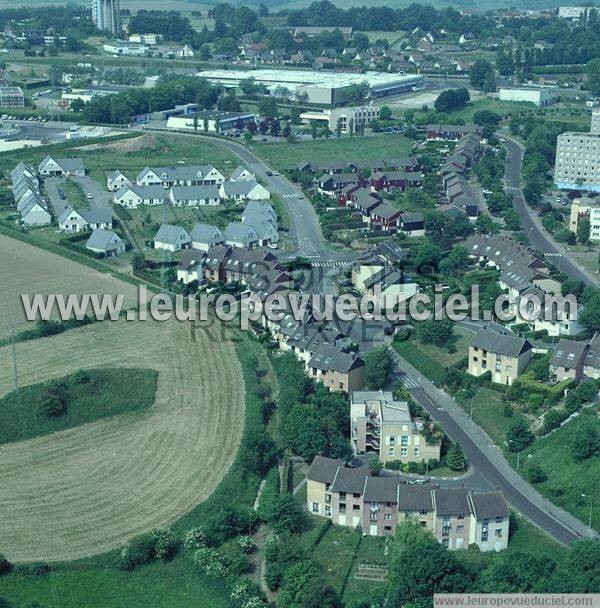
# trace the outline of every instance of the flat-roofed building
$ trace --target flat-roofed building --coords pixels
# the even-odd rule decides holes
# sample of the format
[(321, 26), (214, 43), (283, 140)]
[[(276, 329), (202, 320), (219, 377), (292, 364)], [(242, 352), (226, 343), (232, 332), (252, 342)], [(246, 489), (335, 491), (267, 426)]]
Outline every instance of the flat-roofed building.
[(327, 105), (343, 104), (348, 88), (365, 83), (369, 86), (368, 97), (375, 98), (418, 89), (423, 86), (423, 76), (419, 74), (397, 74), (385, 72), (368, 71), (360, 74), (348, 72), (328, 72), (305, 70), (281, 70), (259, 69), (251, 72), (240, 70), (217, 70), (198, 71), (197, 76), (205, 79), (214, 84), (220, 84), (226, 87), (238, 87), (240, 82), (251, 76), (257, 84), (265, 85), (271, 95), (275, 95), (278, 87), (284, 87), (290, 91), (292, 96), (300, 99), (304, 98), (306, 102)]
[(501, 101), (520, 101), (533, 103), (539, 107), (545, 107), (553, 104), (557, 102), (559, 97), (559, 90), (557, 86), (531, 85), (517, 87), (500, 87), (498, 97)]
[(364, 106), (327, 109), (320, 112), (316, 111), (308, 111), (301, 114), (300, 119), (306, 123), (310, 123), (314, 121), (326, 123), (328, 127), (331, 131), (336, 131), (338, 126), (338, 120), (341, 133), (354, 133), (359, 132), (363, 129), (369, 127), (374, 120), (379, 120), (380, 114), (380, 108), (372, 103)]
[(350, 417), (350, 431), (352, 446), (355, 453), (375, 453), (382, 463), (393, 461), (412, 462), (428, 461), (432, 459), (439, 460), (441, 446), (439, 442), (428, 444), (422, 423), (412, 418), (407, 402), (395, 400), (391, 391), (354, 391), (351, 396)]

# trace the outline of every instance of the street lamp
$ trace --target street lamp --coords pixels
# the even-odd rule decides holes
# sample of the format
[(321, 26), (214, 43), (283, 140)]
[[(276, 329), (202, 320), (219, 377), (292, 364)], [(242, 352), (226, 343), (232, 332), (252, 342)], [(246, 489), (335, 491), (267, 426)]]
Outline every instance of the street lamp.
[(588, 498), (590, 499), (589, 511), (588, 530), (590, 538), (592, 537), (592, 517), (593, 501), (593, 497), (587, 495), (583, 493), (581, 493), (581, 497)]

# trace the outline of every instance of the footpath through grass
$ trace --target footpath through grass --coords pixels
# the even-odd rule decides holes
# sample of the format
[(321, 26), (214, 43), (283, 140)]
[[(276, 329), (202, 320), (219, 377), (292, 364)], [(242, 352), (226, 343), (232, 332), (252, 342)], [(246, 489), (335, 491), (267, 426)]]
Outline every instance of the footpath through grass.
[[(79, 426), (103, 418), (147, 409), (154, 404), (158, 372), (149, 369), (123, 368), (113, 369), (95, 369), (50, 381), (22, 387), (17, 391), (13, 391), (0, 399), (0, 444), (24, 440)], [(55, 405), (62, 404), (64, 412), (53, 415), (44, 412), (51, 398)]]

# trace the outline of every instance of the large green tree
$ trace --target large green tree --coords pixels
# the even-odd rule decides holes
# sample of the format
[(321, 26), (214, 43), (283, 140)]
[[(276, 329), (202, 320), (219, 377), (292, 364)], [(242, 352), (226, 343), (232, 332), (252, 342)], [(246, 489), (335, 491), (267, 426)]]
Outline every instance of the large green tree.
[(366, 383), (370, 389), (380, 389), (385, 386), (393, 369), (393, 360), (389, 352), (386, 347), (378, 347), (369, 351), (365, 357), (365, 369), (364, 371)]

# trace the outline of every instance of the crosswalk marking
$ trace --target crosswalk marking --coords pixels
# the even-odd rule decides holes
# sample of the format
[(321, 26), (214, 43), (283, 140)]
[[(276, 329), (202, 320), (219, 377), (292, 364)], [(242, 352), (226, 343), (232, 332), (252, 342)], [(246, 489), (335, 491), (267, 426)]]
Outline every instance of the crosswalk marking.
[(403, 385), (407, 388), (417, 388), (420, 386), (419, 385), (416, 380), (415, 380), (409, 376), (404, 376), (403, 375), (402, 380)]
[(544, 254), (546, 258), (547, 257), (561, 257), (564, 255), (560, 253), (550, 252), (548, 252)]
[(285, 198), (298, 198), (296, 194), (294, 193), (289, 193), (287, 194), (282, 194), (282, 197)]
[(347, 264), (347, 262), (340, 261), (336, 261), (334, 262), (316, 262), (312, 264), (315, 267), (339, 267), (343, 266)]

